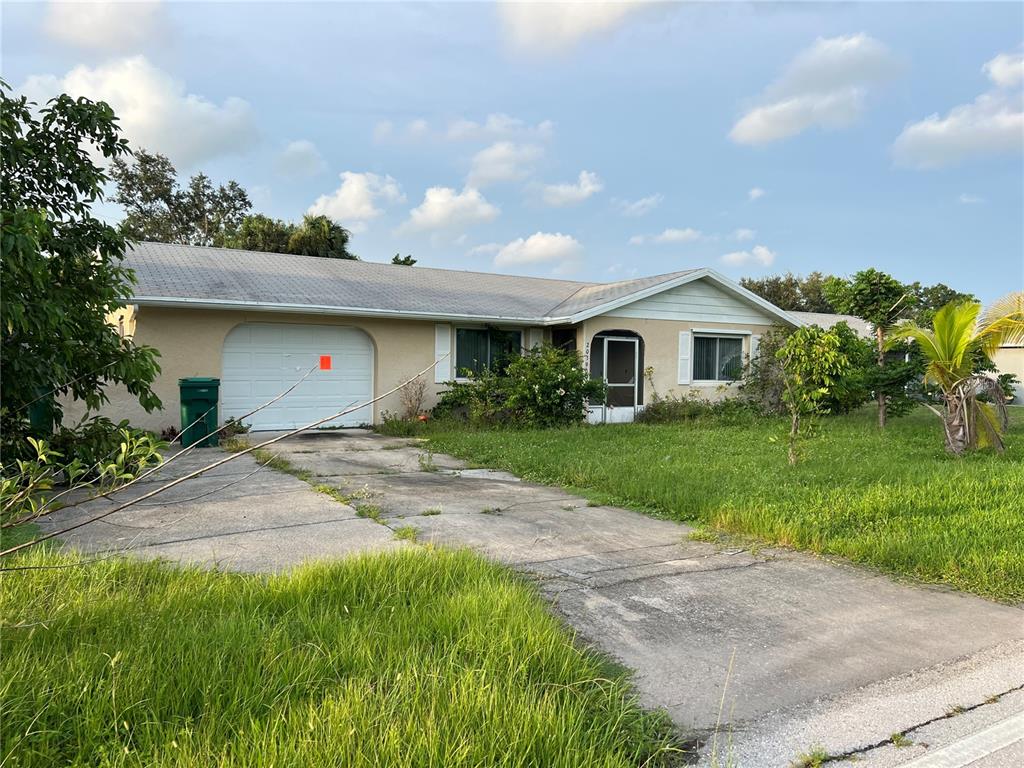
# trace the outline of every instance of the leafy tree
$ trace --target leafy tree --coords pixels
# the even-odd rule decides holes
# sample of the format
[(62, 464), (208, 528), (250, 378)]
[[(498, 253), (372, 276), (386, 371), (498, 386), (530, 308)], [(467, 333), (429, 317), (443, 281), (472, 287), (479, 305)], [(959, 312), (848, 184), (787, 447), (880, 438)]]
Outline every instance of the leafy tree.
[(787, 311), (797, 311), (834, 313), (835, 309), (825, 294), (824, 287), (829, 278), (820, 272), (816, 271), (811, 273), (804, 279), (790, 273), (765, 277), (760, 279), (742, 278), (739, 283), (747, 289)]
[(825, 283), (824, 292), (832, 303), (840, 312), (862, 318), (872, 325), (875, 336), (876, 360), (879, 373), (871, 383), (878, 405), (878, 421), (880, 429), (885, 427), (889, 402), (899, 402), (898, 410), (903, 411), (906, 398), (906, 386), (916, 373), (911, 367), (900, 365), (898, 360), (886, 355), (886, 338), (898, 322), (910, 315), (915, 300), (908, 288), (891, 276), (874, 269), (867, 269), (857, 273), (849, 280), (833, 277)]
[(809, 434), (813, 425), (812, 418), (817, 414), (827, 411), (826, 400), (832, 393), (833, 387), (849, 368), (849, 361), (843, 353), (841, 337), (833, 330), (825, 330), (816, 326), (806, 326), (797, 329), (788, 337), (775, 355), (782, 365), (784, 390), (783, 399), (791, 418), (791, 425), (788, 437), (788, 460), (791, 465), (797, 463), (799, 442)]
[(179, 186), (176, 170), (168, 157), (139, 149), (130, 165), (121, 156), (114, 159), (111, 174), (118, 188), (113, 200), (125, 208), (125, 217), (120, 226), (122, 234), (131, 239), (208, 246), (224, 246), (231, 238), (252, 206), (246, 191), (235, 180), (216, 187), (205, 174), (200, 173), (192, 177), (184, 189)]
[(301, 223), (290, 236), (288, 244), (288, 252), (292, 254), (341, 259), (358, 260), (357, 256), (348, 251), (350, 232), (323, 215), (316, 216), (306, 215)]
[(968, 301), (977, 301), (976, 297), (972, 294), (960, 292), (941, 283), (930, 286), (924, 286), (916, 282), (906, 285), (907, 292), (913, 296), (915, 301), (911, 313), (911, 319), (921, 326), (930, 325), (938, 310), (950, 303), (960, 303)]
[(294, 225), (261, 214), (247, 215), (241, 222), (238, 228), (225, 242), (225, 247), (237, 249), (265, 252), (288, 253), (288, 243), (295, 230)]
[[(946, 449), (958, 457), (970, 449), (989, 446), (1001, 451), (1003, 447), (1002, 435), (1007, 425), (1007, 414), (998, 380), (975, 372), (975, 359), (979, 350), (987, 357), (1002, 345), (1024, 342), (1024, 292), (1016, 292), (998, 301), (982, 316), (980, 303), (971, 301), (950, 303), (936, 312), (930, 329), (911, 321), (892, 333), (891, 345), (908, 338), (916, 341), (926, 361), (925, 380), (940, 387), (944, 409), (943, 413), (926, 403), (929, 408), (943, 419)], [(990, 402), (979, 402), (979, 395), (985, 395)]]
[(396, 253), (391, 262), (392, 264), (397, 265), (414, 266), (418, 261), (412, 257), (411, 254), (401, 258), (400, 254)]
[[(129, 304), (133, 274), (122, 265), (126, 240), (118, 230), (91, 215), (91, 203), (102, 199), (107, 175), (92, 159), (92, 152), (111, 161), (129, 153), (126, 141), (120, 137), (115, 116), (108, 104), (58, 95), (35, 114), (25, 97), (10, 95), (7, 84), (0, 81), (3, 168), (0, 180), (0, 214), (2, 218), (2, 261), (0, 272), (3, 385), (0, 395), (0, 424), (4, 447), (18, 454), (26, 444), (28, 407), (52, 392), (81, 400), (92, 410), (107, 400), (105, 387), (112, 383), (122, 384), (149, 411), (161, 405), (151, 386), (159, 370), (156, 350), (125, 340), (107, 320), (109, 314)], [(60, 418), (60, 405), (54, 402), (55, 417)]]

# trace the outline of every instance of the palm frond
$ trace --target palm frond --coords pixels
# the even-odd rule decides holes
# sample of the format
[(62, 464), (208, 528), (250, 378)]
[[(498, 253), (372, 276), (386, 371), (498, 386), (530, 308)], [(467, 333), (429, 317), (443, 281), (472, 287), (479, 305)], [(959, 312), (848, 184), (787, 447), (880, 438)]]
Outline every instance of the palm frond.
[(986, 309), (979, 322), (978, 336), (984, 350), (990, 356), (998, 348), (1003, 345), (1024, 343), (1024, 292), (1013, 292), (999, 299)]

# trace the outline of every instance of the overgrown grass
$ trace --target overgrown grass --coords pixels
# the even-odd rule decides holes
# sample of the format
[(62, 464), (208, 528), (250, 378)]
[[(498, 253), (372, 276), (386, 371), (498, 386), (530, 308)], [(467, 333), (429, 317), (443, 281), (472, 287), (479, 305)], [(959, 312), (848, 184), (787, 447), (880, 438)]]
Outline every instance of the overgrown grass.
[(1024, 414), (1016, 408), (1004, 455), (977, 454), (958, 460), (944, 453), (940, 421), (924, 409), (892, 422), (883, 433), (873, 426), (874, 412), (870, 408), (854, 415), (824, 419), (819, 436), (808, 444), (805, 460), (795, 467), (787, 466), (784, 445), (771, 441), (784, 435), (785, 423), (772, 419), (731, 426), (710, 421), (673, 425), (623, 425), (539, 431), (437, 431), (431, 437), (432, 448), (487, 466), (509, 470), (531, 480), (568, 486), (601, 503), (630, 506), (670, 518), (691, 521), (725, 532), (757, 536), (767, 541), (868, 564), (889, 571), (1007, 601), (1024, 602)]
[[(529, 587), (506, 570), (469, 553), (416, 549), (303, 568), (269, 578), (118, 559), (3, 575), (0, 596), (4, 648), (0, 664), (0, 762), (16, 766), (329, 766), (632, 766), (665, 764), (675, 756), (667, 741), (667, 718), (636, 707), (626, 684), (599, 658), (577, 646)], [(40, 551), (18, 559), (19, 565), (66, 566), (77, 556)]]

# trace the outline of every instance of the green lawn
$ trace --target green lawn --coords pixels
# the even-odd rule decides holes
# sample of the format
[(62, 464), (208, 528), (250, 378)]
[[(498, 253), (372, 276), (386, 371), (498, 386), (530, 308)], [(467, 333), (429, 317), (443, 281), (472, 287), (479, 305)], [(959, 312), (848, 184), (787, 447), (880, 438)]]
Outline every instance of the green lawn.
[(711, 422), (652, 426), (636, 424), (540, 431), (446, 431), (438, 424), (430, 442), (432, 449), (466, 458), (476, 464), (508, 470), (534, 481), (569, 486), (600, 502), (629, 506), (670, 518), (697, 522), (720, 531), (754, 536), (783, 545), (842, 557), (889, 571), (1007, 601), (1024, 602), (1024, 413), (1017, 407), (1004, 455), (973, 455), (959, 461), (944, 454), (940, 421), (924, 408), (891, 423), (883, 433), (876, 428), (871, 408), (850, 416), (823, 419), (820, 435), (807, 445), (807, 458), (795, 468), (787, 465), (783, 437), (787, 424), (774, 418), (736, 426)]
[[(267, 578), (116, 559), (61, 568), (10, 572), (0, 577), (3, 650), (0, 660), (0, 764), (7, 766), (346, 766), (650, 766), (679, 756), (668, 744), (667, 718), (637, 708), (626, 684), (603, 660), (578, 647), (530, 587), (505, 570), (468, 553), (417, 548), (393, 554), (362, 557)], [(54, 566), (75, 563), (75, 556), (41, 550), (17, 559), (20, 565)]]

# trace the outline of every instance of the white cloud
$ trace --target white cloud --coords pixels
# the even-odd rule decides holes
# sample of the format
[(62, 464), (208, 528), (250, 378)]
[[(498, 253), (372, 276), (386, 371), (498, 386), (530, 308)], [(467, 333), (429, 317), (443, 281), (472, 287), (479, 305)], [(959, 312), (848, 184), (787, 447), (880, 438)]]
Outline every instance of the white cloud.
[(478, 140), (491, 140), (499, 138), (526, 137), (544, 140), (552, 138), (555, 126), (549, 119), (532, 126), (522, 119), (512, 117), (503, 113), (492, 113), (481, 123), (465, 119), (456, 120), (450, 123), (446, 132), (446, 138), (453, 141)]
[(163, 8), (160, 2), (49, 2), (43, 26), (47, 36), (60, 42), (83, 48), (108, 52), (127, 52), (140, 50), (156, 37), (160, 26), (164, 21)]
[(759, 187), (752, 187), (748, 192), (748, 201), (755, 201), (762, 197), (766, 194), (765, 190)]
[(499, 215), (499, 209), (487, 201), (478, 189), (467, 187), (460, 192), (448, 187), (431, 187), (426, 190), (423, 201), (419, 206), (410, 211), (410, 216), (400, 229), (407, 231), (439, 230), (491, 221)]
[(634, 201), (622, 200), (614, 200), (615, 204), (621, 214), (628, 217), (640, 217), (649, 213), (657, 207), (663, 200), (662, 194), (654, 194)]
[(470, 249), (467, 253), (468, 256), (479, 256), (483, 255), (490, 256), (499, 252), (504, 246), (501, 244), (492, 242), (478, 245)]
[(756, 245), (749, 251), (739, 251), (725, 254), (721, 257), (721, 261), (726, 264), (732, 266), (743, 266), (753, 264), (764, 266), (769, 266), (774, 263), (776, 254), (763, 245)]
[(731, 233), (734, 240), (741, 241), (753, 240), (756, 235), (756, 231), (748, 228), (738, 228)]
[(533, 165), (543, 154), (543, 150), (539, 145), (525, 144), (518, 144), (506, 141), (499, 141), (480, 151), (474, 156), (467, 180), (469, 186), (479, 188), (493, 183), (526, 179), (533, 171)]
[(971, 157), (1019, 152), (1024, 148), (1024, 92), (1019, 87), (1024, 67), (1019, 54), (1002, 54), (985, 64), (983, 69), (996, 87), (978, 96), (973, 102), (953, 107), (945, 117), (934, 114), (920, 121), (907, 125), (895, 141), (892, 148), (894, 160), (899, 165), (920, 169), (932, 169), (960, 164)]
[(392, 136), (394, 129), (394, 124), (389, 120), (381, 120), (374, 125), (373, 136), (373, 140), (378, 143), (385, 141)]
[(361, 173), (346, 171), (340, 174), (341, 184), (332, 194), (320, 196), (309, 208), (307, 212), (312, 215), (324, 215), (354, 231), (365, 231), (367, 222), (384, 214), (383, 208), (378, 207), (378, 203), (398, 203), (406, 201), (398, 182), (389, 175), (382, 176), (372, 173)]
[(641, 245), (646, 243), (665, 244), (672, 244), (692, 242), (702, 239), (703, 235), (700, 231), (692, 228), (668, 228), (656, 235), (636, 235), (630, 238), (629, 244), (634, 245)]
[(316, 175), (326, 169), (326, 163), (313, 142), (306, 140), (297, 140), (289, 143), (277, 158), (276, 162), (277, 170), (283, 175), (296, 178)]
[(429, 124), (424, 118), (418, 118), (409, 122), (406, 127), (406, 133), (408, 137), (415, 140), (427, 136), (430, 130)]
[(500, 268), (517, 267), (541, 264), (554, 264), (556, 273), (564, 273), (572, 270), (579, 263), (584, 247), (574, 238), (566, 234), (538, 232), (526, 238), (519, 238), (502, 247), (495, 256), (494, 265)]
[(580, 172), (577, 182), (556, 184), (544, 185), (541, 194), (542, 199), (548, 206), (559, 207), (576, 204), (582, 202), (603, 189), (603, 183), (596, 173), (585, 171)]
[(498, 5), (499, 17), (506, 37), (513, 46), (522, 50), (543, 53), (557, 53), (570, 49), (585, 38), (609, 32), (617, 27), (629, 16), (649, 4), (640, 0), (627, 0), (623, 2), (589, 2), (527, 3), (505, 0)]
[(983, 70), (986, 74), (999, 88), (1011, 88), (1024, 82), (1024, 52), (1000, 54), (985, 64)]
[(980, 204), (985, 202), (984, 198), (977, 195), (966, 193), (962, 193), (958, 199), (961, 204)]
[(729, 135), (734, 142), (742, 144), (762, 144), (794, 136), (814, 126), (829, 129), (841, 128), (853, 123), (864, 112), (866, 97), (871, 87), (883, 84), (895, 77), (899, 69), (896, 59), (883, 44), (864, 33), (854, 35), (817, 39), (815, 43), (796, 57), (780, 78), (767, 88), (758, 105), (752, 108), (735, 123)]
[(245, 151), (255, 140), (257, 135), (253, 113), (248, 101), (230, 96), (219, 105), (195, 94), (187, 93), (184, 83), (153, 66), (143, 55), (111, 61), (95, 68), (79, 65), (61, 78), (50, 75), (29, 76), (21, 91), (41, 103), (62, 92), (74, 96), (106, 101), (114, 108), (123, 131), (133, 148), (141, 148), (165, 154), (182, 169), (191, 167), (217, 156)]

